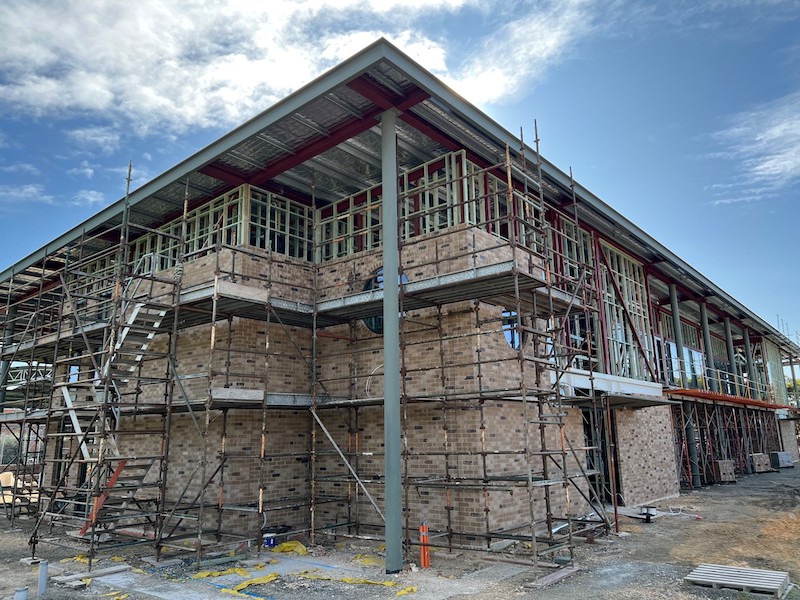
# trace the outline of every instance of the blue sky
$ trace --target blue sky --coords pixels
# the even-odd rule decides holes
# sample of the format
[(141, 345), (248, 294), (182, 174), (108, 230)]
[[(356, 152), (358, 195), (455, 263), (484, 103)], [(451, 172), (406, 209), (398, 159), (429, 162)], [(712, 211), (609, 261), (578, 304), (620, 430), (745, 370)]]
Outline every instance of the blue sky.
[(213, 3), (146, 0), (129, 3), (60, 0), (49, 2), (0, 2), (4, 42), (0, 47), (0, 269), (9, 266), (123, 195), (127, 162), (133, 162), (135, 188), (383, 35), (514, 133), (524, 128), (527, 141), (533, 139), (533, 119), (538, 120), (544, 155), (562, 169), (574, 168), (576, 179), (760, 315), (793, 336), (800, 327), (800, 289), (794, 243), (800, 228), (800, 1), (726, 0), (651, 2), (631, 0), (565, 1), (411, 0), (221, 0)]

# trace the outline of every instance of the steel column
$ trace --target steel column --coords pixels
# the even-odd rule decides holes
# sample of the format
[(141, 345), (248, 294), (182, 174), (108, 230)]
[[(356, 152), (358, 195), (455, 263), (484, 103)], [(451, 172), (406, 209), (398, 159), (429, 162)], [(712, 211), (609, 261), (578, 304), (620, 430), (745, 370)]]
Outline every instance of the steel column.
[(683, 345), (680, 312), (678, 304), (677, 289), (675, 284), (669, 284), (670, 300), (675, 343), (678, 357), (681, 380), (681, 387), (686, 387), (689, 379), (684, 358), (684, 349)]
[(729, 317), (724, 317), (724, 322), (729, 368), (734, 377), (733, 383), (734, 387), (733, 391), (734, 395), (740, 395), (739, 386), (739, 379), (740, 375), (736, 361), (734, 345), (733, 341), (732, 330)]
[(708, 320), (707, 305), (703, 301), (700, 305), (700, 313), (703, 342), (703, 346), (705, 351), (706, 367), (706, 375), (709, 379), (709, 389), (713, 392), (719, 392), (719, 386), (717, 381), (716, 370), (714, 366), (714, 359), (712, 347), (711, 338)]
[[(693, 406), (691, 401), (684, 401), (684, 411), (686, 415), (684, 423), (687, 447), (689, 457), (691, 474), (691, 484), (693, 488), (701, 488), (701, 481), (697, 450), (697, 442), (693, 412)], [(681, 387), (685, 387), (689, 380), (685, 362), (680, 315), (677, 294), (677, 288), (675, 284), (670, 284), (669, 291), (675, 343), (678, 356), (682, 382)]]
[(755, 369), (752, 352), (752, 347), (748, 330), (743, 327), (742, 332), (744, 339), (744, 345), (748, 375), (747, 380), (747, 385), (749, 392), (748, 397), (755, 399), (761, 398), (761, 395), (758, 391), (759, 377)]
[(384, 291), (383, 317), (384, 385), (384, 473), (386, 572), (390, 574), (400, 572), (403, 566), (402, 537), (401, 421), (400, 399), (399, 312), (399, 258), (396, 129), (397, 110), (389, 110), (381, 114), (382, 208), (382, 223)]

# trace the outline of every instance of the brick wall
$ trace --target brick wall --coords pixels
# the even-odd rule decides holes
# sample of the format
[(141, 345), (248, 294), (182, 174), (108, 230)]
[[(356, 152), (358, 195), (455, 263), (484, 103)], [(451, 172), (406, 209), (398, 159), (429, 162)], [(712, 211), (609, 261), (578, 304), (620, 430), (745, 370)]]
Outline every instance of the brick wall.
[[(460, 532), (467, 541), (485, 543), (482, 534), (511, 530), (529, 522), (531, 508), (527, 487), (527, 469), (524, 458), (524, 422), (520, 402), (485, 402), (483, 408), (475, 400), (468, 402), (457, 402), (443, 410), (439, 402), (407, 405), (404, 410), (405, 429), (403, 475), (406, 484), (403, 503), (408, 526), (413, 529), (423, 520), (434, 530)], [(382, 407), (371, 407), (326, 409), (320, 413), (324, 423), (342, 450), (347, 453), (379, 508), (383, 511), (383, 448)], [(359, 521), (364, 524), (378, 525), (379, 517), (369, 501), (348, 477), (346, 467), (325, 437), (317, 433), (318, 497), (333, 500), (317, 507), (318, 525)], [(562, 485), (550, 486), (551, 512), (557, 517), (587, 513), (588, 507), (580, 494), (572, 487), (567, 494)], [(578, 411), (569, 411), (566, 421), (566, 436), (577, 446), (583, 446), (582, 422)], [(543, 488), (536, 488), (533, 497), (534, 516), (539, 523), (546, 517)], [(548, 425), (546, 435), (549, 449), (560, 448), (558, 429)], [(531, 458), (535, 480), (542, 479), (541, 456)], [(567, 460), (568, 472), (575, 473), (577, 468), (571, 456)], [(551, 465), (548, 476), (553, 479), (560, 474)], [(584, 481), (578, 483), (585, 492)]]
[[(544, 277), (537, 259), (522, 248), (514, 254), (507, 242), (479, 228), (465, 225), (448, 228), (447, 232), (423, 235), (404, 242), (401, 252), (403, 271), (409, 282), (417, 281), (440, 275), (465, 271), (477, 267), (494, 264), (515, 259), (515, 263), (522, 273), (529, 273), (539, 277)], [(375, 249), (321, 263), (319, 268), (318, 281), (320, 301), (336, 298), (363, 291), (365, 284), (382, 264), (382, 249)]]
[(615, 410), (618, 464), (621, 482), (619, 487), (627, 506), (635, 506), (663, 498), (677, 496), (680, 490), (675, 461), (673, 431), (669, 406), (656, 406), (637, 410)]
[[(210, 384), (213, 388), (228, 388), (304, 394), (310, 393), (311, 385), (310, 375), (311, 331), (305, 328), (281, 326), (273, 321), (269, 326), (263, 321), (233, 317), (231, 321), (220, 320), (216, 328), (216, 349), (213, 355), (212, 370), (208, 365), (212, 358), (210, 350), (211, 324), (205, 324), (181, 330), (178, 337), (176, 369), (182, 379), (183, 389), (190, 400), (195, 402), (207, 399), (209, 383), (208, 374), (213, 370), (213, 378)], [(162, 359), (144, 363), (142, 376), (163, 377), (167, 365)], [(146, 386), (141, 399), (148, 402), (163, 402), (163, 385)], [(166, 352), (167, 336), (159, 335), (151, 344), (148, 350), (154, 353)], [(179, 391), (176, 387), (174, 404), (185, 403)], [(266, 349), (267, 333), (269, 328), (269, 354)]]
[[(205, 493), (206, 504), (216, 505), (220, 499), (220, 484), (222, 484), (222, 501), (227, 508), (222, 517), (222, 532), (256, 537), (263, 522), (257, 511), (259, 498), (261, 431), (261, 410), (228, 410), (227, 418), (221, 411), (212, 411), (208, 435), (206, 479), (209, 483)], [(263, 471), (265, 505), (270, 509), (267, 526), (287, 525), (293, 529), (305, 529), (309, 524), (308, 501), (310, 494), (310, 476), (308, 450), (310, 442), (310, 416), (306, 410), (269, 410), (265, 425), (266, 457)], [(172, 416), (170, 440), (167, 503), (168, 511), (179, 500), (183, 505), (198, 502), (203, 480), (203, 438), (189, 414), (177, 413)], [(156, 454), (161, 436), (143, 433), (139, 435), (125, 435), (120, 438), (120, 451), (127, 455)], [(135, 421), (130, 417), (122, 425), (128, 432), (157, 430), (162, 424), (162, 416), (138, 417)], [(204, 521), (207, 527), (216, 524), (219, 513), (214, 507), (205, 509)], [(158, 463), (148, 472), (147, 483), (158, 480)], [(205, 410), (195, 413), (201, 432), (205, 425)], [(189, 530), (196, 526), (195, 521), (184, 521), (183, 526)], [(224, 432), (225, 462), (220, 470)]]

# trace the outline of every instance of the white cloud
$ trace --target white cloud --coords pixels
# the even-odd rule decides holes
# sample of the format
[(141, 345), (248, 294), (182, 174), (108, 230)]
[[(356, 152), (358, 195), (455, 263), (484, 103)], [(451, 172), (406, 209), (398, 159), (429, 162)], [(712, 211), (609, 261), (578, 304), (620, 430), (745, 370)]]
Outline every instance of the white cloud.
[(67, 136), (77, 143), (81, 147), (88, 150), (98, 149), (105, 154), (110, 154), (119, 147), (121, 138), (120, 134), (111, 127), (95, 126), (75, 129), (66, 132)]
[(47, 193), (43, 185), (39, 184), (24, 184), (22, 185), (0, 185), (0, 207), (5, 208), (19, 208), (27, 204), (54, 204), (54, 197)]
[[(156, 174), (151, 171), (147, 166), (141, 166), (141, 164), (132, 164), (131, 169), (131, 191), (132, 191), (152, 180)], [(126, 181), (128, 174), (128, 164), (123, 166), (113, 167), (107, 167), (103, 170), (114, 175), (120, 183), (118, 188), (120, 199), (124, 196)]]
[(73, 197), (71, 203), (76, 206), (87, 207), (92, 207), (104, 204), (106, 202), (105, 195), (101, 192), (93, 190), (89, 190), (81, 189)]
[[(68, 0), (57, 3), (0, 3), (0, 22), (4, 23), (4, 42), (0, 47), (0, 102), (32, 115), (100, 115), (115, 123), (130, 124), (138, 134), (156, 127), (180, 131), (189, 126), (230, 126), (258, 112), (383, 33), (403, 42), (415, 53), (424, 54), (432, 49), (441, 65), (443, 50), (422, 35), (409, 33), (408, 24), (435, 13), (454, 13), (478, 0), (447, 0), (432, 8), (426, 0), (370, 0), (365, 7), (362, 0), (272, 0), (268, 3), (234, 0), (210, 4), (187, 1), (140, 0), (124, 9), (100, 0)], [(384, 25), (374, 32), (361, 32), (354, 24), (334, 32), (326, 25), (329, 18), (351, 13), (357, 22), (378, 21)]]
[[(568, 46), (591, 28), (591, 6), (580, 0), (504, 4), (465, 0), (446, 0), (432, 4), (427, 0), (293, 0), (273, 0), (261, 3), (244, 0), (226, 0), (212, 4), (183, 0), (140, 0), (123, 10), (102, 0), (67, 0), (57, 3), (0, 3), (0, 22), (4, 23), (4, 42), (0, 47), (0, 102), (25, 115), (87, 117), (111, 126), (74, 130), (71, 137), (85, 148), (93, 145), (107, 154), (120, 146), (119, 130), (142, 135), (154, 130), (180, 133), (188, 127), (228, 127), (245, 120), (383, 35), (427, 68), (445, 77), (475, 101), (490, 101), (514, 90), (516, 85), (540, 76), (545, 69), (568, 54)], [(447, 24), (457, 17), (483, 22), (490, 33), (467, 49), (466, 59), (448, 54)]]
[(716, 197), (712, 204), (719, 205), (765, 200), (779, 195), (781, 191), (800, 181), (800, 90), (732, 117), (726, 128), (714, 134), (714, 138), (723, 148), (711, 156), (731, 161), (737, 165), (739, 174), (733, 182), (711, 186)]
[(594, 30), (597, 5), (586, 0), (552, 0), (531, 6), (527, 12), (499, 27), (486, 37), (461, 69), (445, 77), (453, 87), (471, 101), (478, 103), (486, 103), (509, 97), (517, 90), (540, 78), (552, 65), (561, 61), (575, 50), (576, 43)]
[(0, 167), (0, 172), (9, 173), (23, 173), (31, 175), (37, 176), (41, 174), (39, 170), (35, 165), (28, 163), (16, 163)]
[(75, 167), (68, 170), (67, 171), (68, 174), (74, 176), (82, 176), (90, 179), (94, 176), (97, 165), (90, 164), (89, 161), (83, 160), (79, 167)]

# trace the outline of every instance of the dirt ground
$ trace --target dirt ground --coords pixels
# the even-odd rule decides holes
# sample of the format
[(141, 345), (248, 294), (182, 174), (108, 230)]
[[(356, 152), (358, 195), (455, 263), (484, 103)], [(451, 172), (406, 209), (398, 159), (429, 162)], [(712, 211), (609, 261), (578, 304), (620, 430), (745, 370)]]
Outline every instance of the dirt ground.
[[(482, 554), (433, 552), (431, 570), (408, 571), (397, 576), (385, 576), (379, 546), (361, 543), (340, 542), (313, 548), (310, 555), (262, 553), (259, 557), (252, 550), (246, 559), (207, 567), (216, 570), (201, 578), (192, 564), (155, 568), (140, 559), (152, 552), (142, 546), (102, 555), (95, 568), (126, 564), (132, 569), (105, 577), (95, 577), (85, 590), (70, 590), (51, 583), (43, 598), (110, 598), (114, 600), (140, 600), (188, 598), (204, 599), (231, 598), (230, 594), (279, 600), (350, 598), (354, 600), (382, 600), (404, 595), (412, 600), (497, 600), (509, 598), (534, 598), (548, 600), (596, 599), (643, 600), (741, 599), (755, 597), (738, 591), (706, 589), (684, 583), (682, 578), (701, 562), (790, 572), (791, 581), (800, 581), (800, 468), (740, 478), (739, 483), (700, 490), (657, 505), (665, 514), (649, 524), (624, 516), (620, 518), (621, 533), (576, 548), (577, 573), (545, 589), (532, 588), (530, 584), (553, 570), (487, 560)], [(30, 554), (27, 545), (32, 520), (23, 518), (12, 521), (0, 519), (0, 598), (11, 598), (16, 588), (28, 586), (30, 599), (35, 597), (37, 568), (20, 564), (19, 559)], [(70, 548), (41, 544), (36, 554), (49, 561), (51, 575), (86, 571), (79, 541)], [(234, 591), (236, 584), (274, 574), (275, 578)], [(787, 598), (800, 600), (800, 589), (791, 589)], [(492, 558), (515, 559), (512, 554)]]

